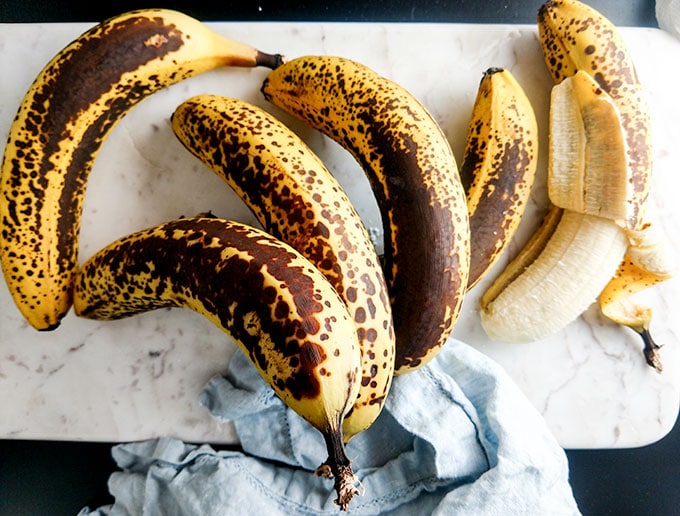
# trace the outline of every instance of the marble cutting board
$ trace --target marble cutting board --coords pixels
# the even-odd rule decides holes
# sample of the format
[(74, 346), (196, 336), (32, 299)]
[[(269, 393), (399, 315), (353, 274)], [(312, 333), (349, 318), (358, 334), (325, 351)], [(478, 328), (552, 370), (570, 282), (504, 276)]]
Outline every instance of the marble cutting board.
[[(169, 434), (191, 442), (234, 442), (235, 436), (231, 424), (217, 421), (196, 401), (207, 379), (224, 370), (236, 346), (201, 316), (185, 310), (165, 310), (107, 324), (81, 320), (70, 314), (55, 332), (40, 333), (28, 328), (13, 305), (4, 280), (0, 278), (0, 397), (3, 407), (0, 422), (0, 438), (127, 441)], [(560, 443), (566, 448), (631, 447), (652, 443), (667, 434), (677, 418), (680, 396), (680, 324), (673, 314), (674, 303), (680, 302), (680, 280), (674, 279), (643, 295), (655, 312), (652, 331), (663, 348), (664, 373), (658, 374), (643, 363), (639, 336), (604, 321), (594, 307), (558, 334), (535, 343), (512, 345), (489, 341), (480, 326), (476, 303), (489, 280), (478, 285), (469, 295), (453, 335), (497, 360), (545, 418)], [(462, 156), (466, 128), (481, 73), (490, 66), (508, 67), (525, 89), (534, 106), (542, 135), (538, 178), (527, 213), (510, 251), (495, 272), (514, 254), (539, 222), (546, 205), (545, 184), (548, 98), (551, 82), (542, 60), (535, 27), (518, 25), (279, 23), (228, 23), (209, 23), (215, 30), (264, 50), (292, 57), (304, 54), (335, 54), (359, 60), (408, 88), (422, 100), (442, 126), (459, 161)], [(140, 104), (116, 127), (97, 160), (88, 187), (81, 238), (82, 259), (119, 236), (174, 217), (212, 210), (215, 214), (257, 225), (254, 218), (230, 189), (183, 149), (170, 130), (169, 116), (176, 105), (191, 95), (207, 92), (233, 96), (263, 106), (291, 125), (327, 163), (354, 201), (367, 226), (379, 235), (380, 217), (363, 172), (344, 149), (312, 130), (300, 125), (263, 100), (258, 90), (267, 70), (228, 69), (212, 72), (166, 89)], [(669, 55), (680, 55), (680, 42), (656, 29), (622, 28), (649, 95), (655, 142), (655, 166), (650, 208), (672, 239), (673, 251), (680, 253), (680, 205), (674, 197), (680, 192), (680, 102), (676, 99), (680, 70), (668, 63)], [(91, 25), (87, 24), (0, 24), (0, 69), (7, 71), (0, 82), (0, 134), (3, 141), (23, 94), (39, 70), (56, 52)]]

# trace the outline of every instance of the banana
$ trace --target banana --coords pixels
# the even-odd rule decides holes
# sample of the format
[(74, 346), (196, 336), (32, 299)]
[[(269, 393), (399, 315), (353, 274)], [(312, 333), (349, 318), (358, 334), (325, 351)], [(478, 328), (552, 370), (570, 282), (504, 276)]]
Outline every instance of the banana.
[(249, 207), (265, 230), (292, 246), (313, 263), (327, 278), (346, 303), (356, 323), (362, 355), (362, 375), (358, 398), (343, 423), (343, 435), (347, 440), (369, 427), (381, 411), (393, 377), (395, 340), (388, 293), (379, 259), (364, 224), (341, 186), (311, 149), (290, 129), (263, 109), (237, 99), (205, 94), (190, 98), (177, 107), (172, 116), (172, 129), (185, 147), (227, 183)]
[(638, 229), (644, 225), (646, 205), (649, 192), (652, 161), (652, 151), (649, 114), (645, 93), (639, 81), (632, 58), (620, 33), (610, 20), (594, 9), (576, 0), (550, 0), (540, 6), (537, 17), (539, 38), (546, 64), (556, 84), (580, 70), (592, 76), (600, 87), (610, 96), (619, 111), (625, 134), (630, 172), (630, 184), (623, 222), (627, 228)]
[[(641, 306), (630, 298), (633, 294), (666, 280), (674, 274), (670, 268), (663, 270), (645, 262), (653, 260), (669, 263), (660, 243), (643, 246), (646, 257), (640, 262), (640, 248), (635, 242), (653, 226), (646, 215), (652, 172), (652, 157), (651, 124), (645, 93), (637, 75), (633, 60), (620, 33), (611, 21), (591, 7), (575, 0), (551, 0), (541, 6), (538, 15), (539, 38), (547, 66), (557, 84), (570, 76), (587, 74), (592, 77), (591, 86), (601, 87), (599, 105), (592, 104), (592, 108), (602, 111), (617, 111), (626, 149), (622, 152), (617, 128), (613, 122), (593, 126), (588, 138), (610, 138), (611, 148), (602, 154), (601, 159), (592, 156), (588, 158), (593, 166), (608, 167), (608, 173), (590, 171), (591, 177), (603, 177), (599, 184), (584, 182), (583, 205), (570, 207), (592, 213), (599, 209), (601, 215), (615, 219), (624, 227), (631, 244), (616, 274), (600, 295), (599, 304), (603, 315), (615, 322), (631, 328), (642, 336), (645, 356), (649, 365), (661, 371), (658, 349), (649, 332), (651, 309)], [(557, 199), (555, 191), (560, 191), (569, 197), (568, 190), (559, 185), (551, 193), (555, 202), (567, 207), (563, 201)], [(579, 82), (586, 86), (582, 77)]]
[[(593, 303), (615, 274), (628, 246), (627, 230), (614, 219), (589, 213), (585, 210), (562, 208), (550, 197), (551, 205), (547, 218), (527, 244), (529, 249), (508, 265), (508, 272), (498, 277), (481, 299), (481, 323), (488, 335), (493, 339), (519, 342), (537, 340), (558, 331), (575, 319)], [(604, 95), (588, 76), (578, 72), (553, 87), (551, 92), (549, 166), (552, 182), (563, 187), (565, 199), (576, 198), (569, 206), (579, 204), (586, 192), (584, 184), (598, 185), (607, 182), (609, 170), (606, 165), (609, 154), (614, 167), (619, 160), (626, 171), (625, 148), (620, 121), (614, 108), (599, 97)]]
[[(611, 219), (625, 227), (630, 193), (631, 179), (627, 156), (627, 147), (620, 117), (616, 106), (613, 101), (586, 72), (579, 70), (574, 75), (554, 86), (551, 96), (550, 132), (551, 136), (549, 146), (548, 195), (552, 203), (563, 208)], [(574, 89), (564, 93), (563, 89)]]
[(338, 497), (337, 502), (344, 510), (354, 494), (358, 493), (358, 483), (345, 452), (342, 434), (342, 419), (357, 398), (361, 363), (359, 345), (353, 319), (341, 298), (322, 274), (306, 259), (291, 247), (261, 230), (239, 223), (211, 217), (195, 217), (171, 221), (122, 237), (96, 253), (77, 271), (74, 281), (74, 310), (78, 316), (100, 320), (117, 319), (164, 307), (180, 307), (193, 310), (204, 316), (232, 338), (282, 400), (323, 434), (330, 458), (323, 466), (333, 472)]
[(641, 336), (644, 345), (643, 354), (648, 365), (662, 373), (663, 368), (659, 354), (660, 345), (655, 342), (649, 329), (652, 317), (652, 309), (638, 303), (634, 298), (636, 294), (672, 277), (677, 273), (677, 261), (670, 253), (665, 235), (655, 224), (648, 223), (640, 230), (628, 233), (628, 250), (615, 276), (605, 287), (601, 293), (598, 300), (602, 314), (609, 319), (621, 325), (629, 327)]
[(579, 316), (593, 303), (614, 274), (625, 253), (627, 241), (622, 228), (609, 219), (563, 210), (557, 226), (538, 256), (525, 270), (503, 288), (493, 287), (498, 293), (495, 297), (485, 296), (481, 308), (481, 324), (491, 339), (509, 342), (526, 342), (538, 340), (560, 330)]
[(467, 289), (471, 289), (479, 282), (505, 251), (516, 231), (528, 202), (535, 177), (538, 154), (538, 128), (532, 105), (520, 85), (509, 70), (498, 68), (490, 68), (484, 73), (479, 86), (468, 128), (464, 155), (460, 169), (462, 183), (466, 191), (471, 233), (474, 237), (470, 244), (470, 269)]
[(485, 310), (498, 295), (511, 283), (526, 271), (529, 266), (535, 262), (553, 235), (561, 219), (564, 210), (550, 203), (541, 223), (531, 235), (527, 241), (517, 254), (506, 266), (486, 289), (480, 298), (480, 309)]
[(78, 261), (78, 239), (84, 194), (88, 176), (101, 145), (116, 123), (137, 103), (159, 89), (189, 77), (221, 66), (274, 67), (280, 63), (280, 56), (263, 53), (247, 45), (225, 38), (198, 21), (179, 12), (159, 8), (128, 12), (102, 22), (81, 35), (57, 54), (40, 72), (22, 100), (9, 132), (0, 172), (0, 220), (2, 235), (1, 262), (6, 281), (15, 303), (28, 322), (38, 330), (53, 330), (69, 310), (72, 300), (72, 277)]
[(384, 269), (392, 306), (396, 340), (395, 374), (401, 374), (422, 366), (435, 356), (450, 334), (459, 314), (467, 284), (469, 271), (469, 224), (464, 192), (453, 153), (439, 125), (422, 104), (410, 92), (362, 64), (337, 56), (304, 56), (288, 61), (268, 74), (261, 88), (265, 99), (333, 139), (351, 153), (367, 174), (381, 213), (385, 235)]

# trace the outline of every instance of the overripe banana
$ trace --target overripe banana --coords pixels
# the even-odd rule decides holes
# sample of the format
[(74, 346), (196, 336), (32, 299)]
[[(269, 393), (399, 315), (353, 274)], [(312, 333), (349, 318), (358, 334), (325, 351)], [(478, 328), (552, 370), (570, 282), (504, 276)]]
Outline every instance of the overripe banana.
[(467, 289), (474, 287), (497, 261), (507, 248), (518, 227), (529, 199), (535, 176), (538, 154), (538, 132), (536, 119), (532, 106), (523, 89), (509, 70), (500, 68), (490, 68), (484, 74), (479, 85), (466, 140), (465, 151), (460, 170), (462, 183), (466, 191), (471, 233), (470, 254), (470, 270)]
[[(496, 340), (515, 341), (537, 340), (560, 330), (580, 315), (591, 305), (614, 275), (623, 258), (628, 242), (624, 228), (614, 220), (585, 212), (559, 207), (552, 203), (549, 215), (527, 244), (528, 250), (519, 254), (482, 297), (481, 322), (488, 335)], [(565, 197), (575, 196), (579, 202), (584, 194), (581, 181), (572, 179), (572, 161), (582, 162), (594, 185), (606, 182), (607, 167), (596, 158), (612, 151), (614, 160), (625, 154), (621, 125), (616, 112), (606, 109), (597, 109), (601, 92), (591, 87), (590, 79), (579, 72), (554, 86), (551, 94), (549, 162), (551, 181), (567, 190)], [(592, 136), (598, 129), (612, 138)]]
[[(622, 36), (613, 23), (593, 8), (576, 0), (551, 0), (541, 6), (538, 15), (539, 38), (547, 66), (557, 83), (574, 74), (590, 75), (602, 91), (599, 96), (607, 101), (599, 103), (598, 110), (612, 110), (608, 103), (616, 107), (625, 141), (625, 155), (613, 148), (602, 155), (599, 166), (609, 167), (609, 174), (600, 181), (598, 187), (586, 190), (582, 209), (593, 211), (601, 204), (601, 214), (615, 219), (626, 228), (629, 240), (634, 243), (640, 232), (644, 233), (650, 222), (646, 216), (652, 169), (651, 123), (644, 90), (637, 75), (633, 60)], [(671, 277), (671, 268), (662, 274), (653, 269), (646, 270), (644, 265), (635, 264), (628, 255), (599, 299), (603, 315), (617, 323), (633, 328), (643, 337), (647, 362), (659, 371), (661, 367), (656, 346), (649, 332), (651, 311), (626, 298), (638, 291)], [(619, 128), (604, 122), (598, 126), (593, 125), (590, 137), (618, 138)], [(646, 247), (648, 256), (662, 253), (660, 244)], [(636, 255), (635, 245), (631, 244), (628, 251)], [(599, 160), (590, 156), (592, 166)], [(666, 257), (656, 256), (661, 261)]]
[(98, 320), (117, 319), (164, 307), (180, 307), (194, 310), (208, 319), (232, 338), (282, 400), (321, 432), (326, 442), (329, 458), (325, 465), (334, 475), (339, 504), (344, 510), (357, 490), (357, 482), (345, 453), (342, 435), (342, 420), (356, 398), (360, 379), (360, 351), (353, 319), (344, 303), (324, 276), (306, 259), (291, 247), (261, 230), (231, 221), (208, 217), (194, 217), (167, 222), (121, 238), (96, 253), (77, 271), (74, 283), (74, 309), (77, 315)]
[(305, 56), (288, 61), (270, 73), (263, 83), (262, 92), (267, 100), (335, 140), (354, 156), (367, 175), (381, 212), (385, 236), (384, 269), (391, 300), (396, 338), (395, 374), (403, 373), (422, 366), (435, 356), (450, 334), (459, 314), (469, 275), (469, 224), (464, 192), (453, 153), (438, 123), (418, 100), (401, 86), (359, 63), (337, 56)]
[(0, 222), (2, 229), (1, 262), (6, 281), (15, 303), (30, 324), (41, 331), (54, 329), (71, 306), (73, 273), (77, 263), (78, 240), (84, 192), (91, 167), (104, 140), (119, 120), (137, 103), (159, 89), (189, 77), (221, 66), (276, 67), (280, 61), (280, 56), (265, 54), (247, 45), (223, 37), (195, 19), (171, 10), (149, 9), (125, 13), (98, 24), (80, 36), (58, 53), (40, 72), (23, 99), (10, 129), (0, 172)]
[(362, 355), (362, 373), (358, 398), (343, 422), (343, 434), (346, 440), (369, 427), (381, 411), (390, 386), (394, 368), (394, 333), (388, 293), (379, 259), (364, 224), (341, 186), (311, 149), (290, 129), (263, 109), (237, 99), (205, 94), (190, 98), (177, 107), (172, 116), (172, 128), (185, 147), (225, 181), (249, 207), (265, 230), (289, 244), (312, 262), (328, 279), (346, 303), (356, 323)]
[(548, 69), (557, 83), (581, 70), (592, 76), (600, 87), (611, 97), (619, 112), (626, 138), (630, 185), (623, 222), (626, 227), (638, 230), (645, 222), (645, 211), (649, 188), (652, 160), (652, 154), (649, 113), (644, 92), (638, 78), (632, 58), (619, 31), (605, 16), (578, 0), (551, 0), (541, 5), (537, 16), (539, 39)]

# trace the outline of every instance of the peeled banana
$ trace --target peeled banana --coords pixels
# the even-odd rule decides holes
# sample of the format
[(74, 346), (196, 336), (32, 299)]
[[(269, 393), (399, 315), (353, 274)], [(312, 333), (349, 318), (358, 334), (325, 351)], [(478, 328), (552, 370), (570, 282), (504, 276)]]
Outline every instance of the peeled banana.
[(204, 316), (232, 338), (282, 400), (323, 434), (330, 458), (324, 465), (334, 476), (339, 505), (345, 510), (354, 493), (358, 493), (358, 483), (344, 450), (341, 421), (356, 399), (360, 382), (361, 366), (360, 350), (353, 318), (341, 298), (322, 274), (307, 260), (291, 247), (261, 230), (239, 223), (211, 217), (191, 217), (167, 222), (121, 238), (96, 253), (76, 272), (74, 292), (74, 310), (78, 316), (100, 320), (112, 320), (166, 307), (181, 307), (191, 309)]
[(352, 154), (367, 174), (381, 213), (385, 236), (384, 269), (391, 300), (396, 338), (395, 372), (400, 374), (422, 366), (434, 357), (449, 336), (458, 317), (468, 281), (470, 236), (467, 208), (456, 162), (448, 142), (439, 125), (421, 103), (408, 91), (362, 64), (336, 56), (303, 56), (289, 61), (269, 73), (262, 86), (265, 99), (335, 140)]
[(479, 86), (468, 128), (464, 156), (460, 167), (461, 180), (466, 191), (471, 233), (470, 269), (467, 289), (473, 288), (499, 259), (512, 240), (527, 205), (535, 177), (538, 155), (538, 128), (533, 108), (523, 89), (508, 69), (490, 68), (484, 73)]
[[(616, 220), (575, 209), (562, 208), (550, 199), (553, 207), (535, 235), (527, 242), (528, 250), (519, 254), (492, 284), (481, 300), (481, 322), (489, 337), (499, 340), (520, 342), (537, 340), (560, 330), (579, 316), (593, 303), (615, 274), (628, 246), (626, 231)], [(625, 155), (625, 145), (620, 137), (618, 147), (611, 143), (617, 139), (593, 135), (598, 129), (607, 135), (621, 133), (621, 125), (615, 111), (599, 109), (600, 93), (597, 88), (593, 89), (590, 78), (579, 73), (564, 79), (553, 87), (551, 97), (549, 166), (552, 183), (564, 188), (564, 197), (571, 203), (570, 195), (577, 199), (570, 206), (581, 201), (585, 193), (583, 175), (594, 185), (606, 183), (608, 170), (604, 158), (607, 152), (614, 152), (613, 160), (622, 159), (617, 153)]]
[[(600, 101), (590, 103), (590, 117), (597, 109), (601, 124), (585, 124), (592, 129), (584, 138), (609, 139), (609, 149), (600, 141), (601, 155), (581, 156), (577, 163), (588, 162), (590, 169), (582, 179), (584, 188), (581, 207), (572, 196), (570, 205), (563, 203), (570, 195), (563, 185), (558, 185), (551, 194), (561, 205), (591, 213), (595, 212), (618, 221), (625, 229), (630, 243), (626, 257), (613, 278), (598, 298), (602, 314), (613, 321), (632, 328), (642, 335), (647, 363), (661, 371), (658, 349), (649, 332), (651, 310), (628, 299), (634, 293), (667, 279), (676, 268), (669, 265), (661, 275), (657, 269), (647, 270), (645, 264), (636, 264), (629, 254), (636, 254), (635, 241), (652, 223), (646, 215), (652, 170), (651, 124), (644, 89), (638, 78), (632, 58), (620, 33), (611, 21), (590, 6), (576, 0), (551, 0), (541, 6), (538, 15), (539, 38), (547, 66), (558, 84), (571, 76), (581, 76), (572, 84), (587, 88), (584, 76), (592, 76), (590, 88), (595, 88)], [(647, 262), (656, 260), (671, 263), (660, 245), (646, 246)], [(618, 123), (612, 122), (614, 110), (618, 115)], [(559, 201), (555, 191), (565, 193)], [(623, 151), (620, 140), (623, 132)], [(597, 167), (609, 170), (594, 171)]]
[(593, 303), (612, 277), (623, 257), (627, 246), (627, 241), (622, 228), (612, 221), (604, 218), (564, 210), (555, 229), (534, 261), (527, 265), (517, 261), (508, 265), (507, 271), (499, 276), (494, 283), (504, 281), (505, 277), (512, 277), (514, 271), (519, 271), (512, 281), (502, 286), (498, 283), (489, 287), (499, 292), (495, 297), (483, 296), (481, 308), (481, 320), (483, 328), (492, 339), (510, 342), (526, 342), (538, 340), (562, 329), (580, 315)]
[(639, 81), (632, 58), (619, 31), (606, 17), (591, 7), (577, 0), (551, 0), (541, 5), (537, 16), (539, 39), (546, 64), (556, 84), (580, 71), (591, 75), (600, 87), (612, 100), (618, 109), (625, 134), (631, 186), (623, 222), (627, 228), (640, 228), (645, 222), (645, 213), (650, 184), (652, 153), (649, 112), (643, 88)]
[(280, 121), (259, 107), (233, 98), (205, 94), (190, 98), (177, 107), (172, 116), (172, 129), (185, 147), (225, 181), (251, 209), (265, 230), (289, 244), (307, 258), (324, 274), (346, 303), (357, 326), (363, 366), (358, 398), (343, 423), (343, 434), (346, 440), (369, 427), (381, 411), (393, 377), (395, 339), (388, 293), (378, 256), (361, 219), (341, 186), (320, 160), (300, 138)]
[(3, 272), (14, 301), (28, 322), (39, 330), (54, 330), (71, 306), (73, 272), (77, 264), (78, 240), (84, 193), (89, 173), (102, 143), (121, 117), (140, 101), (159, 89), (189, 77), (221, 66), (274, 67), (280, 63), (280, 56), (263, 53), (247, 45), (225, 38), (198, 21), (179, 12), (162, 9), (148, 9), (128, 12), (107, 20), (87, 31), (58, 53), (38, 75), (23, 99), (10, 129), (0, 172), (0, 222), (3, 238), (1, 258)]

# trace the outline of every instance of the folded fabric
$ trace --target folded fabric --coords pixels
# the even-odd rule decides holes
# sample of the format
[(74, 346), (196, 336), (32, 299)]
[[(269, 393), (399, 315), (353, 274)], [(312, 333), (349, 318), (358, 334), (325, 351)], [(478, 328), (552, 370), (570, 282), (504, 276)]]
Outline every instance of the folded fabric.
[[(567, 458), (541, 417), (498, 364), (463, 343), (451, 338), (437, 358), (419, 371), (396, 377), (381, 415), (369, 429), (348, 442), (347, 452), (365, 491), (351, 501), (349, 514), (536, 515), (579, 515), (568, 480)], [(243, 450), (229, 451), (184, 443), (175, 439), (165, 438), (116, 446), (111, 453), (122, 471), (112, 473), (108, 485), (116, 503), (95, 510), (83, 509), (81, 515), (118, 515), (337, 514), (332, 480), (317, 477), (312, 473), (327, 457), (321, 434), (283, 404), (241, 353), (235, 354), (225, 377), (214, 377), (205, 388), (200, 399), (215, 417), (233, 420)]]

